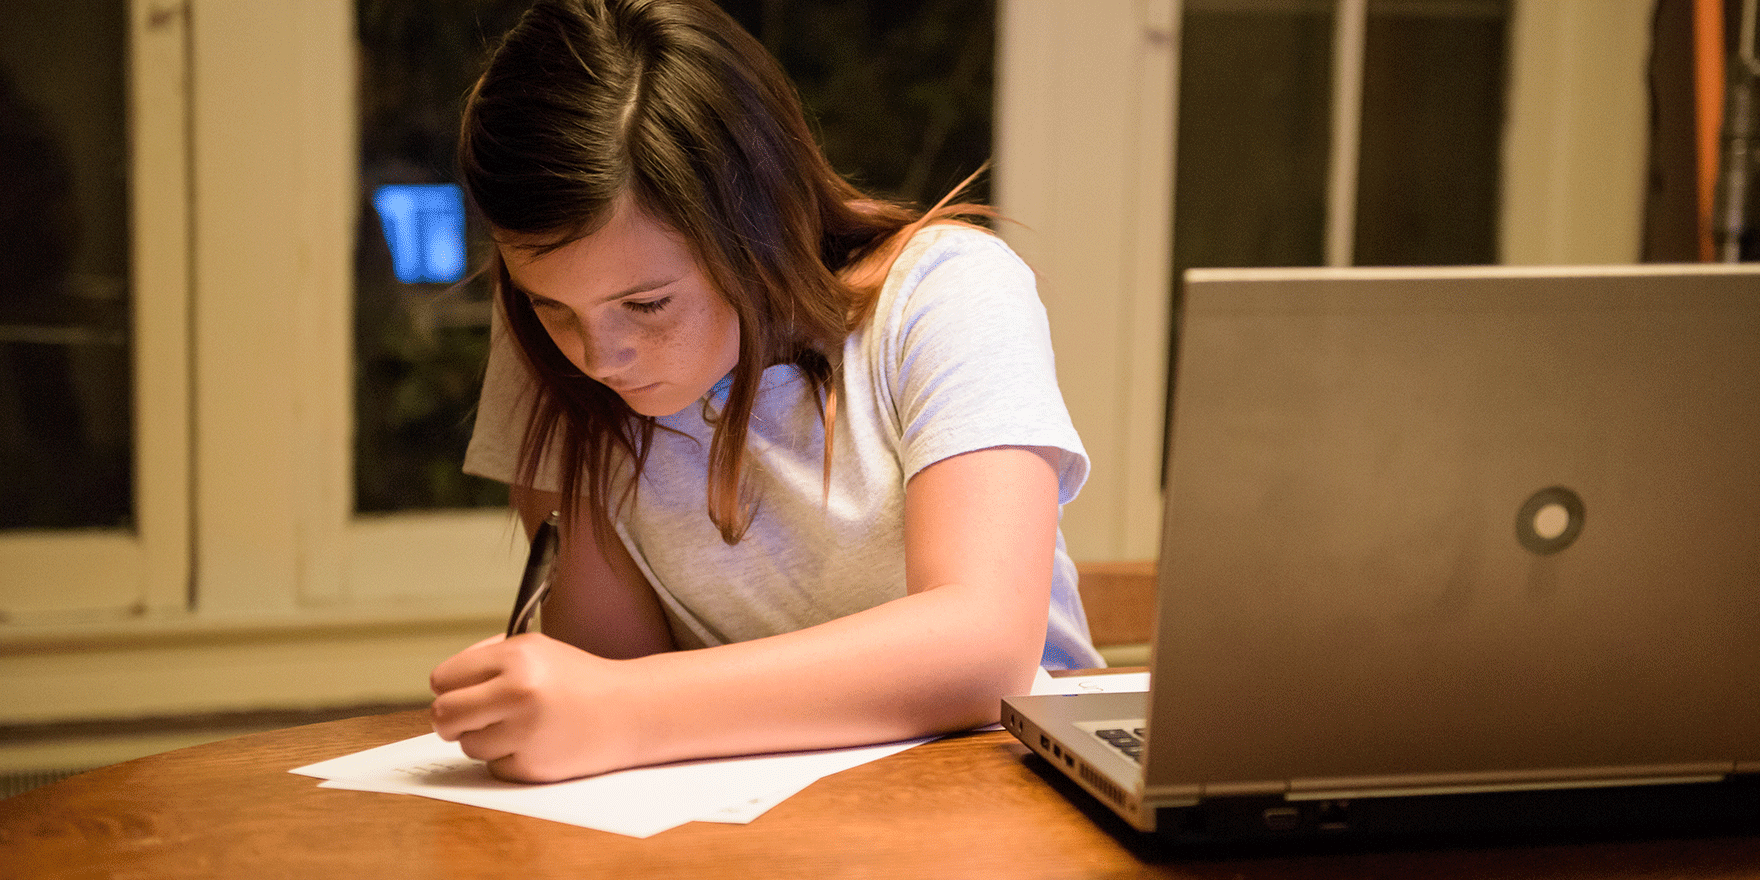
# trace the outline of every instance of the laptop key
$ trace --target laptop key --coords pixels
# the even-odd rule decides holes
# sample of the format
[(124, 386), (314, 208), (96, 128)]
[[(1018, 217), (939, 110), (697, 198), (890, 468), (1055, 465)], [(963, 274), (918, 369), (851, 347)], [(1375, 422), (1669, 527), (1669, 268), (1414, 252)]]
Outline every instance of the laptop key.
[(1121, 752), (1140, 764), (1143, 745), (1142, 737), (1144, 730), (1140, 728), (1129, 730), (1121, 728), (1107, 728), (1094, 730), (1094, 735)]

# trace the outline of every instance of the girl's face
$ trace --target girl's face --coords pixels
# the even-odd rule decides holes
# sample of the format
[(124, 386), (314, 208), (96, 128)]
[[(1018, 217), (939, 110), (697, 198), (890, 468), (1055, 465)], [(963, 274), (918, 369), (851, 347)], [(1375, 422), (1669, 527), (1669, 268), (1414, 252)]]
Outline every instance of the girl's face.
[(685, 242), (634, 204), (633, 198), (621, 197), (606, 225), (592, 234), (538, 256), (518, 246), (517, 239), (502, 240), (498, 247), (517, 292), (527, 296), (554, 343), (575, 367), (620, 395), (632, 410), (646, 416), (671, 416), (701, 398), (736, 365), (739, 354), (739, 325), (736, 313), (705, 279)]

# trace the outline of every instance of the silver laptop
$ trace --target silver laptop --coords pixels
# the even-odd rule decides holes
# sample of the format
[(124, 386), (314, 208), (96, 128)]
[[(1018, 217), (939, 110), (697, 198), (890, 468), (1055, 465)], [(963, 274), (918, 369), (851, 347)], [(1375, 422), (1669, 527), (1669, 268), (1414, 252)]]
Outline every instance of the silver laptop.
[(1543, 268), (1191, 270), (1181, 311), (1149, 693), (1007, 698), (1003, 723), (1026, 745), (1137, 829), (1188, 840), (1561, 828), (1760, 811), (1760, 471), (1760, 266)]

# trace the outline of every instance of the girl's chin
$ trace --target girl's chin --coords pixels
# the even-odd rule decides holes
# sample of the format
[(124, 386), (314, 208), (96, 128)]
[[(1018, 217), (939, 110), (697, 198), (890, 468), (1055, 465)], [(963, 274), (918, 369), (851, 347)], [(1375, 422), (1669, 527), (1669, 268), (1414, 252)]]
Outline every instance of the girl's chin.
[(656, 383), (646, 386), (617, 392), (630, 409), (641, 415), (656, 418), (668, 416), (681, 412), (698, 398), (680, 401), (676, 395), (666, 393), (671, 388), (665, 383)]

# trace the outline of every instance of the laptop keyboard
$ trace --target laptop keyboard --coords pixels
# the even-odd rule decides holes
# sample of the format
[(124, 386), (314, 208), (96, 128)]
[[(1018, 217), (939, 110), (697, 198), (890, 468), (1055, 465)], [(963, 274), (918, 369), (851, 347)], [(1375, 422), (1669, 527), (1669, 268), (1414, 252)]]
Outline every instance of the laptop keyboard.
[(1111, 727), (1095, 729), (1092, 733), (1099, 739), (1138, 763), (1142, 762), (1143, 738), (1146, 730), (1141, 727)]

